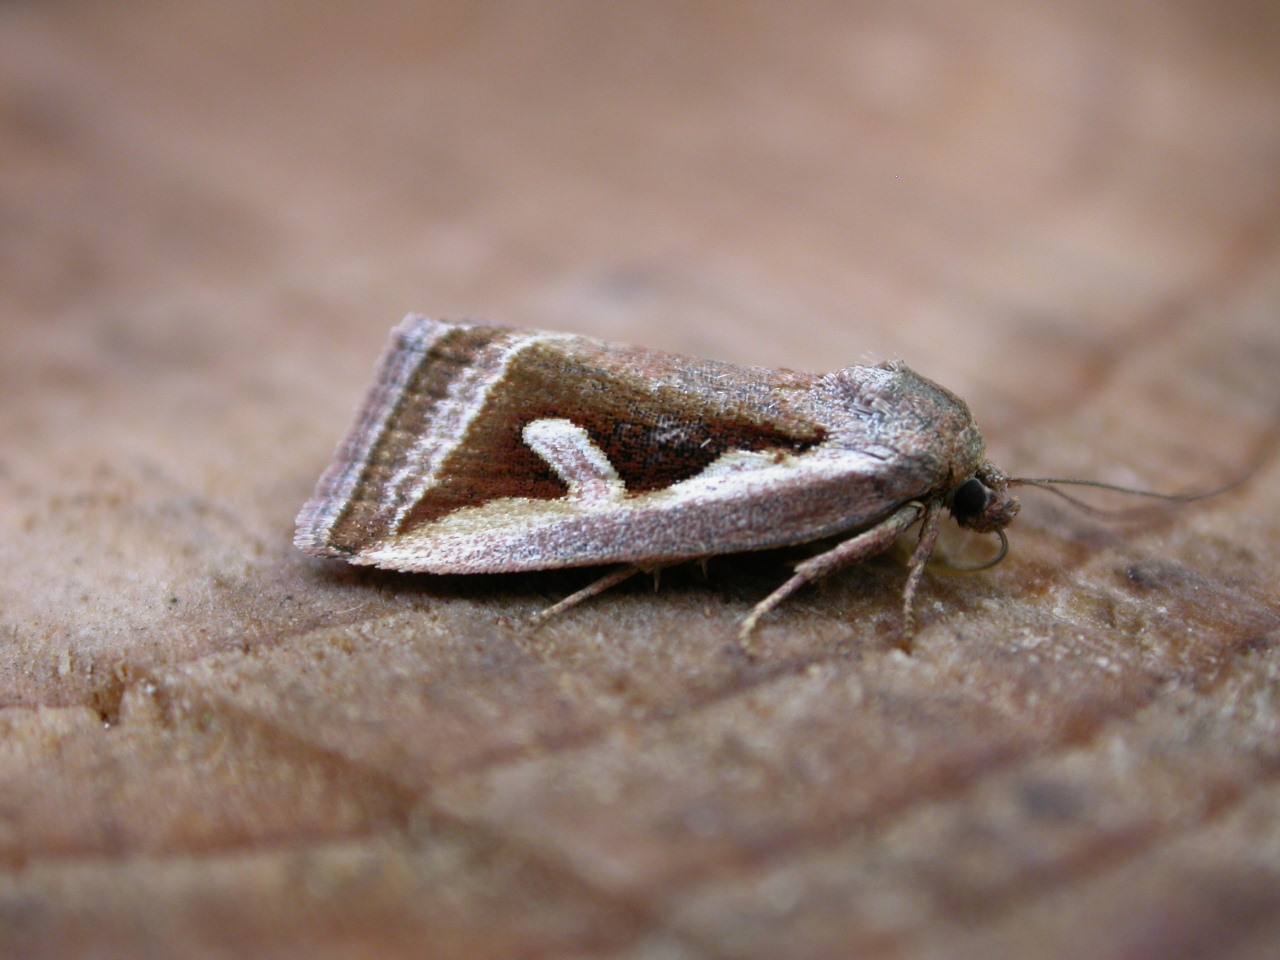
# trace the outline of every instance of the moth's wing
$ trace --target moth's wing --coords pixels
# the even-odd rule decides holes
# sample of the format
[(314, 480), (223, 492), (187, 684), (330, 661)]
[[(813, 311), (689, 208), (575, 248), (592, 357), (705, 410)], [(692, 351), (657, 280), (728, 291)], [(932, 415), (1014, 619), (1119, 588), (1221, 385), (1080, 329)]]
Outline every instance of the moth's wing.
[(663, 564), (716, 555), (800, 543), (875, 524), (907, 499), (892, 490), (893, 471), (883, 461), (862, 453), (838, 451), (818, 454), (727, 453), (698, 475), (664, 489), (608, 500), (579, 500), (567, 495), (552, 499), (503, 498), (455, 511), (403, 530), (393, 537), (368, 543), (351, 560), (395, 569), (461, 573), (504, 572), (608, 563)]
[[(716, 499), (775, 495), (785, 461), (821, 449), (826, 430), (797, 409), (816, 379), (808, 375), (690, 359), (563, 334), (528, 332), (411, 318), (395, 332), (358, 420), (299, 517), (296, 544), (309, 552), (400, 569), (484, 572), (599, 563), (636, 556), (676, 558), (682, 542), (710, 543), (716, 530), (681, 539), (670, 523), (687, 523), (700, 512), (694, 493)], [(575, 424), (614, 470), (626, 491), (621, 500), (584, 502), (570, 496), (569, 486), (525, 440), (524, 427), (537, 421)], [(742, 486), (741, 475), (758, 472), (760, 482)], [(746, 548), (729, 543), (698, 554)], [(668, 534), (645, 530), (665, 525)]]

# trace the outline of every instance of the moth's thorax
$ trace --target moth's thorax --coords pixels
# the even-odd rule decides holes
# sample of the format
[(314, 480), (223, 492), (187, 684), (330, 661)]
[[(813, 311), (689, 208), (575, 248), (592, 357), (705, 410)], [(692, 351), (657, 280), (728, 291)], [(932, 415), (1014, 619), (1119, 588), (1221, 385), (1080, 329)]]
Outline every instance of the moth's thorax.
[(965, 403), (948, 390), (919, 375), (898, 361), (874, 366), (855, 366), (821, 377), (811, 394), (811, 416), (829, 430), (831, 444), (870, 451), (883, 451), (884, 456), (934, 476), (939, 487), (951, 486), (974, 474), (983, 462), (985, 445)]

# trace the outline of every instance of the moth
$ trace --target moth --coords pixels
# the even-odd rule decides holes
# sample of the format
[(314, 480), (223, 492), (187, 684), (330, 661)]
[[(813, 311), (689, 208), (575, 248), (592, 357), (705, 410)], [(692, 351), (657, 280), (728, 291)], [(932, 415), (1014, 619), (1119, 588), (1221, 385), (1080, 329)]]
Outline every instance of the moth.
[(910, 636), (914, 598), (946, 511), (965, 529), (1000, 534), (1019, 511), (1009, 478), (986, 459), (983, 440), (963, 400), (899, 362), (850, 367), (822, 375), (696, 359), (564, 333), (519, 330), (411, 316), (395, 330), (357, 419), (297, 520), (295, 544), (309, 554), (402, 571), (478, 574), (617, 564), (618, 568), (542, 613), (555, 614), (639, 572), (712, 556), (842, 538), (834, 546), (798, 564), (793, 574), (740, 622), (745, 639), (764, 615), (803, 586), (890, 548), (902, 532), (918, 522), (920, 529), (902, 595), (903, 630)]

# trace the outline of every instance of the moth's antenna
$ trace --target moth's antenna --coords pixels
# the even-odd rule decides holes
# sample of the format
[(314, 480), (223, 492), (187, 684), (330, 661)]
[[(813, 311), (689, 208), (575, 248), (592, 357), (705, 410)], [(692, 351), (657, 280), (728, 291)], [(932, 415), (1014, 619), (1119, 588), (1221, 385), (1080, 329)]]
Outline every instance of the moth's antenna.
[(1009, 478), (1008, 484), (1034, 486), (1047, 491), (1065, 500), (1085, 513), (1098, 517), (1123, 519), (1150, 515), (1162, 508), (1135, 508), (1112, 510), (1097, 507), (1059, 489), (1056, 485), (1086, 486), (1135, 496), (1160, 500), (1170, 504), (1188, 503), (1220, 495), (1241, 486), (1255, 475), (1262, 465), (1258, 463), (1241, 476), (1227, 484), (1210, 490), (1189, 494), (1168, 494), (1102, 482), (1070, 478)]
[(997, 565), (1004, 560), (1009, 550), (1009, 540), (1002, 528), (992, 531), (999, 537), (1001, 544), (999, 551), (994, 557), (977, 565), (971, 566), (956, 566), (944, 560), (934, 560), (932, 565), (938, 569), (950, 573), (973, 573), (989, 569)]

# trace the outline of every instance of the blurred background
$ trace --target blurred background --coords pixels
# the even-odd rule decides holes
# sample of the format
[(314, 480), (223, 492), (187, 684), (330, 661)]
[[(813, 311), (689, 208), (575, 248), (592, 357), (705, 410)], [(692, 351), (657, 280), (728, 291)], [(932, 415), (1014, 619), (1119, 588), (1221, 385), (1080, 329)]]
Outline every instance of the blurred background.
[[(1020, 473), (1065, 473), (1165, 489), (1201, 488), (1235, 475), (1267, 445), (1280, 376), (1280, 8), (1269, 2), (733, 2), (225, 2), (0, 2), (0, 696), (9, 728), (7, 863), (44, 863), (51, 873), (10, 872), (0, 885), (14, 916), (53, 918), (0, 933), (42, 956), (107, 939), (131, 956), (164, 955), (165, 941), (113, 878), (138, 851), (262, 850), (285, 839), (350, 837), (418, 809), (446, 774), (395, 780), (434, 749), (460, 751), (450, 771), (484, 769), (498, 753), (469, 754), (457, 743), (502, 728), (506, 760), (522, 759), (547, 730), (550, 693), (519, 720), (450, 714), (449, 746), (432, 746), (425, 719), (382, 760), (340, 738), (323, 749), (356, 762), (356, 794), (314, 766), (321, 721), (298, 706), (334, 697), (329, 673), (304, 697), (278, 677), (250, 698), (241, 671), (258, 650), (329, 649), (310, 632), (426, 609), (451, 637), (469, 637), (534, 600), (496, 588), (421, 588), (321, 574), (290, 547), (292, 518), (347, 424), (390, 327), (408, 312), (562, 330), (749, 364), (825, 370), (898, 356), (969, 400), (1001, 465)], [(689, 879), (672, 867), (644, 894), (600, 880), (553, 837), (545, 842), (575, 868), (556, 881), (606, 919), (535, 940), (530, 955), (721, 956), (758, 955), (733, 932), (773, 914), (715, 889), (684, 915), (661, 897)], [(1203, 567), (1273, 612), (1274, 494), (1216, 520)], [(856, 910), (832, 912), (799, 957), (860, 943), (865, 955), (908, 956), (957, 923), (992, 949), (945, 896), (881, 928)], [(148, 683), (234, 730), (249, 715), (272, 733), (217, 774), (181, 771), (192, 728), (145, 703)], [(1022, 561), (996, 588), (1059, 583), (1066, 559), (1119, 542), (1093, 532), (1061, 546), (1065, 520), (1029, 519)], [(468, 956), (511, 955), (539, 904), (489, 915), (469, 901), (443, 913)], [(266, 917), (247, 941), (267, 955), (274, 929), (306, 928), (286, 882), (249, 902), (233, 869), (211, 915)], [(700, 696), (744, 682), (736, 667), (690, 680), (673, 673), (627, 700), (637, 710), (680, 716)], [(199, 901), (211, 889), (193, 880), (157, 909), (190, 943), (220, 942)], [(645, 823), (618, 846), (619, 875), (668, 862), (661, 823)], [(1062, 925), (1063, 955), (1120, 956), (1122, 912), (1095, 930)], [(553, 668), (600, 696), (623, 668), (598, 651)], [(362, 892), (410, 945), (427, 922), (394, 893)], [(1230, 919), (1206, 906), (1203, 930), (1270, 931), (1268, 899)], [(566, 711), (566, 739), (612, 728), (619, 714)], [(1038, 944), (1061, 915), (1052, 911), (998, 934)], [(367, 705), (386, 695), (368, 668), (340, 697)], [(61, 855), (104, 859), (98, 878), (67, 880)], [(1150, 899), (1153, 931), (1181, 910), (1174, 886)], [(263, 789), (262, 771), (288, 769), (312, 787)], [(802, 905), (812, 875), (801, 868), (777, 898)], [(852, 814), (817, 828), (807, 843), (851, 829)], [(497, 813), (485, 828), (500, 849), (511, 837)], [(744, 853), (730, 874), (751, 879), (761, 864)], [(353, 918), (350, 954), (372, 947)], [(407, 792), (379, 794), (370, 769)], [(110, 742), (99, 727), (133, 716)], [(637, 653), (625, 669), (658, 669)]]
[[(223, 3), (212, 9), (159, 2), (3, 5), (6, 290), (11, 315), (70, 323), (76, 311), (186, 314), (188, 328), (244, 323), (264, 344), (315, 340), (309, 365), (371, 343), (406, 310), (572, 329), (756, 363), (790, 331), (785, 361), (817, 368), (871, 354), (948, 354), (975, 379), (997, 367), (1009, 393), (1066, 392), (1070, 373), (1125, 329), (1156, 321), (1151, 304), (1181, 303), (1233, 278), (1266, 246), (1277, 187), (1277, 22), (1271, 4), (1116, 4), (712, 3)], [(1051, 382), (1006, 368), (1012, 352), (1052, 350)]]

